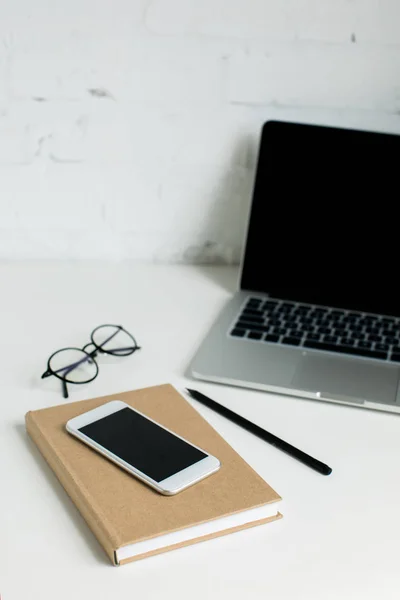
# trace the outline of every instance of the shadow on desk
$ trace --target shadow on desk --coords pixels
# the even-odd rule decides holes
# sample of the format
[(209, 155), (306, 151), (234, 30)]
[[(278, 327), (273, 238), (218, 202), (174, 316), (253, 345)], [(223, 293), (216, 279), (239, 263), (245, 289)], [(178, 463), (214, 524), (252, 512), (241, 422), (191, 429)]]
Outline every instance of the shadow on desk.
[(51, 469), (27, 433), (24, 425), (16, 425), (16, 430), (29, 454), (37, 464), (53, 491), (66, 513), (72, 525), (78, 533), (80, 537), (84, 539), (97, 561), (110, 567), (110, 563), (102, 549), (83, 518)]
[(239, 284), (238, 277), (239, 279), (239, 265), (232, 266), (220, 265), (195, 264), (191, 267), (196, 270), (202, 277), (211, 281), (228, 292), (233, 294), (238, 290)]

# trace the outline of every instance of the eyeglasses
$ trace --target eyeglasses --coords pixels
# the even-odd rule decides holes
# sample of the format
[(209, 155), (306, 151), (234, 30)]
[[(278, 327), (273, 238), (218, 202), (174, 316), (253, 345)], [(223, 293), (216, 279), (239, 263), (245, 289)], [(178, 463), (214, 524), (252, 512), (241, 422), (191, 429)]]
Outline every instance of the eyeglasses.
[[(53, 375), (62, 381), (63, 398), (68, 398), (68, 394), (67, 383), (78, 384), (84, 384), (92, 381), (98, 376), (99, 368), (95, 360), (98, 353), (112, 355), (118, 357), (128, 356), (140, 349), (134, 337), (129, 333), (120, 325), (112, 325), (106, 324), (98, 327), (93, 330), (91, 334), (91, 341), (82, 348), (70, 347), (61, 349), (53, 353), (48, 360), (47, 369), (40, 377), (43, 379)], [(94, 350), (88, 351), (87, 349), (92, 345)]]

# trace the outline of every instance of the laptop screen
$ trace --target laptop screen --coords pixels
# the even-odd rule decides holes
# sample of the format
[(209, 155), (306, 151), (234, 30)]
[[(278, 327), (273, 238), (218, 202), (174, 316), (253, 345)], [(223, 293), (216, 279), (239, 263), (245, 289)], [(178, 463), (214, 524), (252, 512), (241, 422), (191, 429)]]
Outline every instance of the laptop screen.
[(270, 121), (263, 128), (241, 280), (241, 289), (264, 292), (276, 297), (305, 302), (377, 313), (400, 315), (400, 225), (397, 215), (400, 196), (400, 136), (393, 135)]

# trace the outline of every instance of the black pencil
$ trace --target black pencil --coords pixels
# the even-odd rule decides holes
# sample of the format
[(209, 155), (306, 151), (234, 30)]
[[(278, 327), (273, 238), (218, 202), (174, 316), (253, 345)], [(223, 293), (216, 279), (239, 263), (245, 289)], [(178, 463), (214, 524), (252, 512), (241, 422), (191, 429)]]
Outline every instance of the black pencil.
[(196, 390), (186, 389), (190, 396), (204, 405), (250, 432), (299, 461), (323, 475), (328, 475), (333, 471), (330, 467), (300, 450), (257, 425), (204, 395)]

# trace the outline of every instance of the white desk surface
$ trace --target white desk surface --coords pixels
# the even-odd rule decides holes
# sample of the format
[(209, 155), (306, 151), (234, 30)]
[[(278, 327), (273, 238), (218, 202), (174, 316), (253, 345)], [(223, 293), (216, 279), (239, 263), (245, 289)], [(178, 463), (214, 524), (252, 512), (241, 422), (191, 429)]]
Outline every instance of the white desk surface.
[[(0, 593), (2, 600), (58, 600), (151, 598), (204, 600), (209, 599), (384, 600), (400, 598), (400, 416), (186, 380), (184, 373), (189, 360), (220, 308), (236, 288), (237, 270), (223, 267), (153, 266), (112, 263), (3, 263), (0, 267), (1, 344), (0, 493)], [(26, 411), (63, 403), (59, 382), (39, 379), (50, 353), (64, 346), (83, 346), (96, 325), (108, 322), (122, 324), (136, 336), (143, 349), (132, 357), (111, 363), (100, 357), (98, 379), (85, 386), (71, 386), (70, 400), (78, 400), (171, 381), (179, 390), (190, 384), (333, 467), (333, 473), (329, 478), (318, 474), (193, 401), (194, 405), (245, 459), (284, 497), (281, 521), (133, 563), (119, 568), (112, 567), (90, 530), (25, 432), (24, 417)]]

